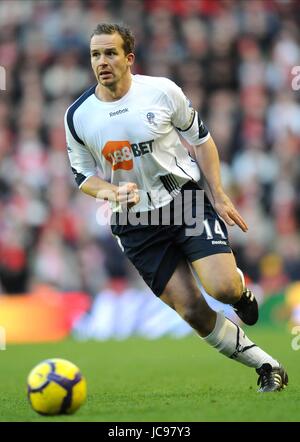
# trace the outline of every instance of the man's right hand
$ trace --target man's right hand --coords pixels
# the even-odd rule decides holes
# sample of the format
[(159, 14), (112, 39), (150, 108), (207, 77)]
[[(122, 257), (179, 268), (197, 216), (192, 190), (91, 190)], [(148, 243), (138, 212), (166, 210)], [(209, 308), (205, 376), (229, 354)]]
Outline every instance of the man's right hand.
[(130, 208), (139, 203), (140, 199), (139, 192), (137, 185), (134, 183), (126, 183), (125, 185), (119, 186), (116, 194), (117, 196), (117, 202), (119, 202), (122, 207), (126, 207)]

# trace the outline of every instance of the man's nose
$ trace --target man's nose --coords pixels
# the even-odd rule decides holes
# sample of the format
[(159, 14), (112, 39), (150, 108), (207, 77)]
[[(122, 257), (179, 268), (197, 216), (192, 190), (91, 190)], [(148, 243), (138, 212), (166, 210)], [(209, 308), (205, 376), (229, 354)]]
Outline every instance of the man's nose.
[(107, 65), (107, 60), (105, 54), (101, 54), (98, 60), (98, 65), (103, 66), (103, 65)]

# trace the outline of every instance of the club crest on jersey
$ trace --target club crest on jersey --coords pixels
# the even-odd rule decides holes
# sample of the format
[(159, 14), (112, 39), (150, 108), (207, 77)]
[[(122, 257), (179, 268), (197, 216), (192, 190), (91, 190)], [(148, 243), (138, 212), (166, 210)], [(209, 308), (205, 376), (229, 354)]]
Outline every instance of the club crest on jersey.
[(146, 116), (149, 123), (152, 124), (156, 124), (154, 120), (155, 118), (155, 114), (152, 112), (148, 112)]

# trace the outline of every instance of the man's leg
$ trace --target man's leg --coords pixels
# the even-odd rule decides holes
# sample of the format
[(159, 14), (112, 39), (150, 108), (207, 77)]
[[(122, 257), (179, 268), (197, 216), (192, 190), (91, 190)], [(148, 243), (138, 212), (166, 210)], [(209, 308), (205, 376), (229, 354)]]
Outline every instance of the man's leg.
[[(182, 260), (179, 263), (175, 271), (167, 284), (163, 293), (160, 297), (162, 301), (177, 311), (178, 314), (191, 325), (206, 342), (217, 349), (221, 353), (246, 365), (257, 369), (260, 376), (264, 375), (264, 384), (266, 387), (263, 391), (273, 391), (281, 389), (287, 381), (286, 375), (279, 363), (249, 340), (241, 328), (226, 318), (222, 314), (214, 312), (207, 304), (203, 296), (200, 292), (188, 263)], [(241, 284), (239, 277), (236, 284)], [(218, 273), (216, 269), (216, 279), (218, 279)]]
[(160, 299), (171, 307), (187, 322), (191, 325), (201, 337), (207, 336), (214, 329), (217, 317), (216, 312), (209, 307), (198, 287), (195, 279), (187, 262), (183, 260), (178, 263), (178, 265), (172, 276), (168, 282)]
[(232, 253), (221, 253), (208, 256), (204, 258), (196, 260), (192, 264), (203, 286), (207, 293), (216, 299), (226, 304), (231, 304), (237, 315), (248, 325), (254, 325), (258, 319), (258, 307), (256, 299), (250, 290), (245, 287), (243, 273), (237, 268), (235, 259)]

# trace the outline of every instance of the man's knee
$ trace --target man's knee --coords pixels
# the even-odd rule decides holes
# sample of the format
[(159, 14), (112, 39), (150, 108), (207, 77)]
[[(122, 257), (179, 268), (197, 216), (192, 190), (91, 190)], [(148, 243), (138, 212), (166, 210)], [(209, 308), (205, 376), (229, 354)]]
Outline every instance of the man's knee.
[(227, 304), (234, 304), (239, 301), (241, 297), (243, 289), (243, 287), (240, 279), (236, 279), (232, 281), (228, 281), (218, 285), (215, 285), (213, 289), (213, 293), (208, 293), (212, 296), (219, 301), (224, 303)]

